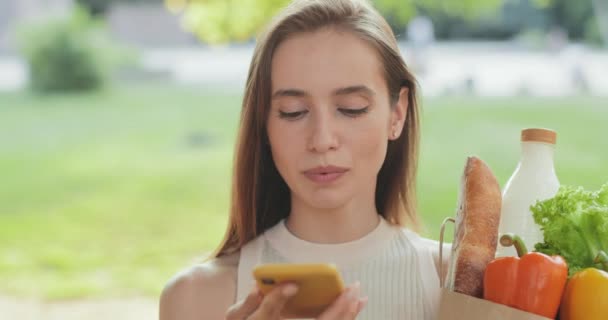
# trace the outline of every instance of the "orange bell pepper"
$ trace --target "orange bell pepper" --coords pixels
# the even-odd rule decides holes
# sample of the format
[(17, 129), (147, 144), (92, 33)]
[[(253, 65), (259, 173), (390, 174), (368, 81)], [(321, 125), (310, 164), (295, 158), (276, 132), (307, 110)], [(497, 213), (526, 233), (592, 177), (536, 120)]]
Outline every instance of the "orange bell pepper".
[(512, 234), (504, 234), (500, 239), (501, 245), (508, 246), (514, 245), (519, 257), (508, 257), (498, 258), (489, 263), (484, 274), (484, 299), (549, 318), (554, 319), (558, 312), (568, 274), (568, 265), (561, 256), (549, 256), (536, 252), (527, 253), (524, 243), (520, 237)]
[[(560, 312), (560, 320), (604, 320), (608, 319), (608, 272), (594, 268), (588, 268), (573, 275), (566, 286)], [(604, 257), (604, 263), (606, 263), (606, 257)]]

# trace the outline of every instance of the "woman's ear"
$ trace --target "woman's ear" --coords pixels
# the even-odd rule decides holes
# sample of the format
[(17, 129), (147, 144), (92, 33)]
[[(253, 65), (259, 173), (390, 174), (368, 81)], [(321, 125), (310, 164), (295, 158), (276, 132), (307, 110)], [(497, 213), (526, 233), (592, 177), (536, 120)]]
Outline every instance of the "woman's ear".
[(404, 86), (400, 89), (399, 98), (394, 107), (391, 111), (391, 118), (389, 130), (389, 136), (390, 140), (395, 140), (399, 138), (403, 129), (407, 116), (408, 107), (409, 101), (409, 88)]

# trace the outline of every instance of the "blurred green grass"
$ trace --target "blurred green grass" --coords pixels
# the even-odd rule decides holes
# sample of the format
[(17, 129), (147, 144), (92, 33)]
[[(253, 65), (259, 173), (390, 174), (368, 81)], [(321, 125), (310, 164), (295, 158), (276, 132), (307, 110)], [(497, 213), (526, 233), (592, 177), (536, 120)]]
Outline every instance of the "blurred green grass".
[[(240, 109), (240, 95), (160, 84), (145, 84), (112, 88), (96, 94), (39, 96), (26, 93), (0, 94), (0, 293), (56, 299), (103, 296), (158, 295), (166, 280), (178, 270), (194, 262), (215, 246), (223, 234), (227, 216), (233, 143)], [(425, 224), (424, 235), (437, 239), (440, 220), (455, 212), (458, 185), (466, 156), (474, 154), (486, 160), (503, 185), (516, 166), (519, 156), (519, 130), (534, 125), (558, 130), (556, 165), (561, 183), (597, 188), (608, 179), (608, 149), (606, 145), (608, 109), (600, 98), (584, 97), (561, 99), (518, 98), (486, 99), (468, 97), (428, 99), (423, 102), (423, 127), (419, 179), (419, 208)]]

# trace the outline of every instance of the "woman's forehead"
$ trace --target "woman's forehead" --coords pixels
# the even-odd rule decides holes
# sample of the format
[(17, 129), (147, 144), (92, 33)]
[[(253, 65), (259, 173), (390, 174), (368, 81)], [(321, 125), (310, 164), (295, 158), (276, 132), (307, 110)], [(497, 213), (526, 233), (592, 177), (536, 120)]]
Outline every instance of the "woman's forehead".
[(376, 50), (369, 44), (352, 33), (337, 31), (333, 29), (323, 29), (318, 31), (293, 35), (282, 43), (276, 50), (273, 56), (271, 75), (273, 91), (288, 88), (296, 88), (313, 91), (322, 89), (332, 91), (338, 88), (343, 88), (355, 85), (363, 85), (379, 91), (383, 83), (383, 69)]

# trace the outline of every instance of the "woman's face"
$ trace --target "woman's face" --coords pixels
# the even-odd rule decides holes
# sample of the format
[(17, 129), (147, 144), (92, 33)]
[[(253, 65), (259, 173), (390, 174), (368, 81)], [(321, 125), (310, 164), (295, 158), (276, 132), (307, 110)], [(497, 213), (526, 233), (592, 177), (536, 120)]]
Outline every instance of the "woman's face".
[(397, 138), (403, 126), (407, 107), (407, 89), (402, 89), (400, 98), (395, 108), (390, 107), (387, 87), (383, 75), (383, 67), (374, 49), (351, 33), (341, 32), (329, 28), (310, 33), (304, 33), (293, 36), (280, 44), (273, 56), (271, 75), (272, 87), (271, 107), (267, 124), (267, 131), (274, 161), (279, 172), (289, 186), (294, 201), (300, 201), (311, 207), (329, 209), (346, 205), (354, 199), (365, 201), (374, 199), (377, 175), (385, 158), (388, 140)]

